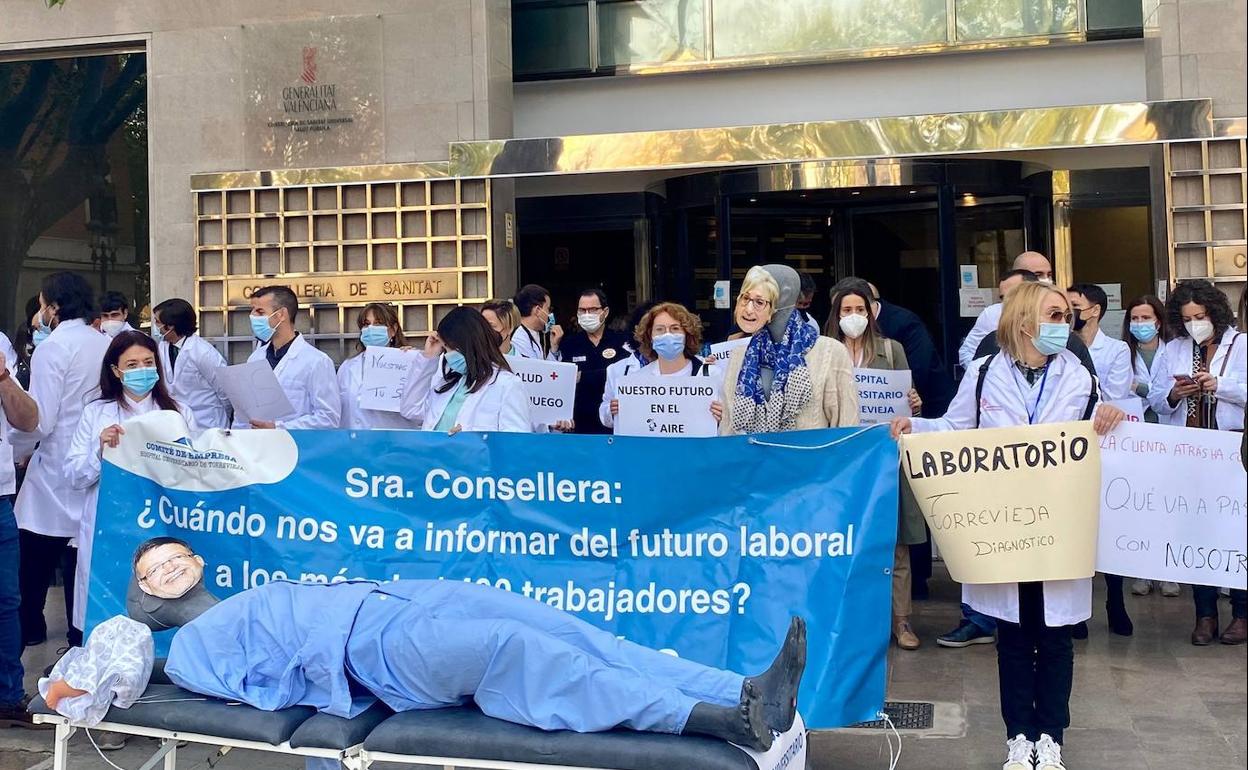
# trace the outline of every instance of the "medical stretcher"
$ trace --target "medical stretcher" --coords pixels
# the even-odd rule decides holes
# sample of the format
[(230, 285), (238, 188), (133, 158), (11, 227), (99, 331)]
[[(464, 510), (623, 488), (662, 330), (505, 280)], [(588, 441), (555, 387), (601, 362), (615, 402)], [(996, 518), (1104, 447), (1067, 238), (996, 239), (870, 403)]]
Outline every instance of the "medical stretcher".
[[(765, 769), (741, 749), (715, 739), (618, 730), (604, 733), (549, 732), (488, 717), (472, 707), (394, 713), (379, 703), (351, 720), (319, 713), (308, 706), (266, 711), (189, 692), (167, 682), (157, 671), (142, 698), (128, 709), (111, 708), (96, 729), (157, 739), (161, 744), (139, 770), (151, 770), (163, 763), (162, 770), (176, 770), (178, 743), (183, 741), (227, 749), (240, 748), (336, 761), (349, 770), (369, 770), (374, 762), (437, 766), (447, 770), (803, 770), (798, 761), (771, 762)], [(67, 770), (69, 741), (79, 728), (37, 698), (29, 706), (36, 723), (56, 725), (53, 770)], [(788, 747), (772, 754), (790, 758), (804, 757), (805, 731), (800, 719), (793, 729), (776, 740)]]

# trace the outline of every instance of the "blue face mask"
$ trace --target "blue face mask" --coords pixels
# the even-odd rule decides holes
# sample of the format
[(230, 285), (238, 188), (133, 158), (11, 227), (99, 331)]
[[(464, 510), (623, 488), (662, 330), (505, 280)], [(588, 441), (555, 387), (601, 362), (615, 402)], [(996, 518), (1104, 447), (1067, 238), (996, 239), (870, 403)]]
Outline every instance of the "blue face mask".
[(1153, 340), (1157, 335), (1158, 331), (1154, 322), (1132, 322), (1129, 328), (1132, 335), (1136, 340), (1143, 343), (1147, 343)]
[(367, 347), (383, 347), (388, 345), (390, 341), (390, 335), (388, 327), (384, 325), (367, 325), (360, 330), (360, 341)]
[(652, 346), (658, 356), (665, 360), (673, 360), (679, 357), (683, 352), (685, 348), (685, 335), (682, 333), (667, 333), (653, 338), (652, 342)]
[(465, 356), (460, 351), (452, 351), (448, 350), (444, 356), (445, 363), (448, 369), (462, 375), (467, 373), (467, 364)]
[(262, 342), (266, 343), (273, 337), (275, 329), (269, 323), (269, 316), (259, 316), (253, 315), (249, 317), (251, 326), (254, 336)]
[(135, 395), (144, 396), (148, 394), (159, 380), (159, 373), (155, 367), (145, 367), (122, 371), (121, 380), (124, 387)]
[(38, 322), (35, 328), (37, 332), (42, 332), (44, 340), (51, 333), (52, 327), (48, 325), (42, 313), (38, 314)]
[(37, 346), (40, 344), (50, 336), (50, 331), (47, 331), (42, 328), (37, 328), (33, 331), (31, 340), (32, 346)]
[(552, 312), (548, 314), (547, 319), (545, 326), (545, 333), (551, 333), (556, 323), (555, 318)]
[(1041, 323), (1039, 334), (1033, 341), (1035, 348), (1042, 354), (1048, 356), (1055, 355), (1066, 349), (1067, 344), (1070, 333), (1070, 327), (1064, 323)]

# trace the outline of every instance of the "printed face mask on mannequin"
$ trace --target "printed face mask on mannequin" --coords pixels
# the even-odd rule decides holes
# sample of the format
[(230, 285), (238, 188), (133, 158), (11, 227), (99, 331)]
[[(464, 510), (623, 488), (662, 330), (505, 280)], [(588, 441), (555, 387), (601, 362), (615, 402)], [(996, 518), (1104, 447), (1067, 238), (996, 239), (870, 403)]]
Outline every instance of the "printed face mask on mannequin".
[(163, 543), (143, 552), (136, 563), (132, 580), (127, 593), (127, 615), (155, 630), (161, 630), (182, 626), (219, 602), (203, 586), (204, 561), (182, 543)]

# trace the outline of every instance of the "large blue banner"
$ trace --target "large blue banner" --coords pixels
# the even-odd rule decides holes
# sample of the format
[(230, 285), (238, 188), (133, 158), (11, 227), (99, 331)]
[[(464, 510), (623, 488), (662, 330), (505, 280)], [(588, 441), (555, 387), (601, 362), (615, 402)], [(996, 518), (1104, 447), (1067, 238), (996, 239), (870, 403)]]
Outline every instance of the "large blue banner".
[(485, 582), (561, 608), (630, 640), (747, 675), (765, 669), (779, 648), (791, 614), (808, 620), (809, 660), (799, 707), (811, 727), (834, 727), (874, 718), (883, 705), (893, 553), (897, 524), (897, 448), (885, 429), (812, 431), (747, 438), (671, 439), (388, 431), (210, 431), (191, 440), (174, 414), (167, 412), (129, 422), (122, 446), (106, 453), (90, 582), (89, 627), (123, 610), (134, 548), (158, 534), (183, 538), (206, 560), (205, 583), (220, 598), (275, 579), (310, 580), (437, 578)]

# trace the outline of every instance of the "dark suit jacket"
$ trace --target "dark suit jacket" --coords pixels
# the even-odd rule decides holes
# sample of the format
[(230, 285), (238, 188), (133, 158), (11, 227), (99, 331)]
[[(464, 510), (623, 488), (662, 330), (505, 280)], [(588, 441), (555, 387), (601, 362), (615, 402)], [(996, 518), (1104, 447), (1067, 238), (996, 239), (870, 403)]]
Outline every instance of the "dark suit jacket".
[(934, 343), (921, 319), (912, 311), (885, 301), (881, 301), (881, 314), (877, 320), (885, 336), (897, 341), (902, 345), (909, 363), (915, 387), (923, 402), (922, 417), (939, 417), (944, 415), (955, 392), (954, 382), (950, 373), (945, 367)]

